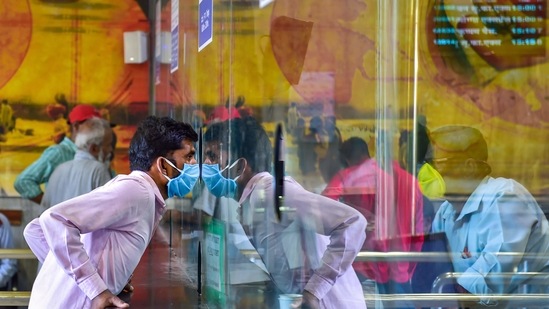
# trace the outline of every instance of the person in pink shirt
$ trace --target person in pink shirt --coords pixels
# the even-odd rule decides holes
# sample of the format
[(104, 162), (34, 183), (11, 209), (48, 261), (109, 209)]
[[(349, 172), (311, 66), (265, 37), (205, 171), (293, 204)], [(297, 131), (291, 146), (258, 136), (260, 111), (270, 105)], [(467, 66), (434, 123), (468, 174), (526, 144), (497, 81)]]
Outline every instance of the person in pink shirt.
[(25, 240), (42, 265), (32, 288), (29, 308), (128, 308), (129, 305), (116, 296), (125, 287), (150, 241), (166, 209), (165, 199), (175, 196), (181, 197), (189, 193), (199, 176), (199, 169), (195, 159), (195, 145), (199, 137), (190, 125), (165, 117), (161, 118), (149, 116), (139, 126), (131, 141), (129, 150), (130, 174), (117, 176), (106, 184), (89, 193), (74, 198), (51, 207), (27, 225), (24, 231)]
[[(202, 166), (202, 178), (209, 191), (215, 196), (232, 198), (239, 203), (239, 219), (242, 227), (257, 251), (268, 272), (274, 292), (266, 295), (265, 308), (278, 308), (271, 300), (278, 294), (303, 294), (302, 308), (343, 309), (367, 309), (362, 287), (351, 265), (358, 253), (366, 237), (366, 220), (360, 213), (351, 207), (306, 190), (291, 177), (284, 177), (283, 182), (284, 197), (279, 218), (275, 209), (274, 176), (270, 173), (273, 160), (273, 150), (268, 135), (261, 125), (251, 117), (247, 117), (210, 125), (204, 135), (205, 162)], [(222, 143), (227, 140), (232, 142), (228, 145)]]
[[(416, 179), (394, 161), (385, 169), (391, 169), (392, 173), (380, 167), (379, 163), (370, 157), (367, 143), (359, 137), (351, 137), (343, 143), (340, 149), (342, 162), (347, 167), (337, 173), (327, 185), (322, 194), (323, 195), (351, 206), (360, 211), (368, 221), (368, 237), (361, 250), (387, 252), (397, 251), (408, 252), (420, 252), (423, 244), (423, 198)], [(384, 294), (395, 293), (412, 293), (411, 280), (417, 263), (403, 262), (356, 262), (352, 264), (356, 271), (363, 276), (375, 281), (380, 293)], [(385, 217), (380, 215), (382, 207), (380, 203), (380, 196), (388, 197), (389, 202), (386, 206), (393, 209)], [(376, 229), (379, 225), (394, 229), (389, 237), (376, 236)], [(382, 187), (385, 182), (390, 187)]]

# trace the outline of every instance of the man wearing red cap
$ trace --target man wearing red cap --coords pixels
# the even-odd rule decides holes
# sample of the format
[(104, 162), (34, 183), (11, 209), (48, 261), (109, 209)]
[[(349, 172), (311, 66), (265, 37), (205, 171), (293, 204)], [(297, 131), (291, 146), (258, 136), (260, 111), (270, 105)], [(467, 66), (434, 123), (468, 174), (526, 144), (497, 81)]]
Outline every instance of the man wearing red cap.
[(23, 197), (32, 200), (40, 205), (43, 195), (40, 185), (48, 182), (50, 176), (57, 166), (62, 163), (73, 159), (77, 148), (74, 142), (76, 136), (79, 128), (85, 121), (93, 117), (100, 117), (99, 113), (93, 106), (87, 105), (77, 105), (70, 112), (68, 118), (69, 125), (71, 126), (71, 137), (64, 137), (62, 141), (58, 144), (53, 145), (47, 148), (38, 159), (21, 172), (15, 181), (14, 186), (17, 192)]

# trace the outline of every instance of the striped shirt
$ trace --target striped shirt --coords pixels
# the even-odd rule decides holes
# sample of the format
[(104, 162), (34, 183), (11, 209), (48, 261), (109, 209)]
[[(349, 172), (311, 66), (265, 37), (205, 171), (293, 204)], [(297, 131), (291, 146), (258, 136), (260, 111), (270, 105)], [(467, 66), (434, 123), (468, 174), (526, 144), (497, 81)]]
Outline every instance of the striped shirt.
[(62, 163), (73, 159), (77, 149), (76, 145), (68, 138), (66, 136), (61, 143), (48, 147), (39, 158), (19, 174), (15, 181), (14, 186), (17, 192), (24, 198), (30, 199), (39, 196), (42, 192), (40, 185), (48, 182), (50, 176), (58, 165)]

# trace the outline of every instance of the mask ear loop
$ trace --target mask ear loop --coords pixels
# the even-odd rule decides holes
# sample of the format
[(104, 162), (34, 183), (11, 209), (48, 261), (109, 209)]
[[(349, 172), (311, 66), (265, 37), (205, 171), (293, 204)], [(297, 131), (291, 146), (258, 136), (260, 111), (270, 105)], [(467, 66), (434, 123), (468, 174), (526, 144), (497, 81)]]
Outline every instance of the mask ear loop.
[[(171, 180), (168, 176), (163, 173), (161, 168), (160, 165), (160, 160), (157, 160), (157, 164), (156, 162), (157, 168), (162, 176), (164, 176), (168, 181)], [(163, 159), (165, 158), (160, 158)]]
[(244, 164), (245, 163), (243, 170), (242, 168), (242, 172), (241, 175), (237, 176), (235, 179), (236, 180), (241, 176), (242, 176), (242, 173), (246, 170), (247, 166), (247, 160), (243, 158), (240, 159), (244, 160)]
[[(163, 157), (160, 158), (162, 159), (166, 162), (173, 168), (177, 170), (180, 174), (183, 174), (183, 171), (179, 169), (171, 162), (167, 159)], [(172, 179), (166, 175), (165, 174), (161, 172), (162, 175), (169, 181)], [(157, 168), (159, 164), (157, 160)], [(159, 170), (161, 171), (160, 167)]]
[(179, 169), (171, 162), (167, 159), (163, 158), (171, 167), (175, 169), (182, 174), (183, 172), (183, 171)]
[(230, 165), (226, 167), (221, 170), (220, 171), (220, 172), (224, 172), (226, 170), (233, 168), (239, 161), (243, 159), (244, 158), (240, 158), (238, 159)]
[[(230, 165), (221, 170), (220, 169), (220, 173), (222, 173), (226, 170), (229, 170), (238, 164), (240, 160), (244, 160), (244, 158), (240, 158), (238, 159)], [(236, 180), (242, 175), (239, 175), (235, 177), (234, 180)]]

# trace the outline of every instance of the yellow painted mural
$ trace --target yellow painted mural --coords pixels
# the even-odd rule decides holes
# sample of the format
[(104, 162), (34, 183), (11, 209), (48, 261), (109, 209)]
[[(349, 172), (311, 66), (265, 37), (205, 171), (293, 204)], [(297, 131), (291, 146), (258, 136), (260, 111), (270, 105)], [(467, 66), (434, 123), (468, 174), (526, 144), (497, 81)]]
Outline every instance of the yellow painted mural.
[[(392, 112), (395, 149), (400, 130), (412, 127), (412, 120), (420, 114), (430, 129), (449, 124), (464, 124), (478, 127), (487, 137), (494, 174), (513, 178), (523, 183), (535, 194), (544, 194), (549, 187), (548, 159), (549, 80), (545, 75), (549, 65), (547, 57), (547, 0), (412, 0), (408, 1), (376, 0), (276, 0), (261, 9), (252, 1), (214, 0), (213, 42), (198, 53), (197, 0), (179, 0), (179, 69), (172, 74), (166, 65), (162, 65), (155, 100), (175, 108), (171, 115), (187, 120), (193, 105), (207, 116), (213, 107), (243, 96), (247, 104), (269, 129), (283, 118), (290, 102), (296, 102), (306, 119), (316, 114), (323, 117), (334, 116), (344, 138), (361, 133), (373, 144), (372, 128), (381, 124), (375, 115), (382, 106)], [(14, 176), (33, 160), (45, 146), (51, 144), (55, 121), (45, 110), (63, 93), (69, 106), (79, 103), (89, 103), (108, 110), (113, 120), (122, 124), (115, 129), (122, 138), (122, 152), (129, 139), (135, 122), (132, 113), (148, 112), (148, 66), (123, 64), (123, 31), (148, 30), (147, 16), (135, 0), (106, 1), (5, 0), (0, 7), (0, 63), (4, 69), (0, 73), (0, 99), (6, 99), (17, 119), (15, 129), (5, 135), (0, 156), (3, 172), (0, 185), (8, 194), (14, 194), (12, 186)], [(171, 14), (169, 1), (163, 1), (161, 31), (169, 31)], [(128, 170), (122, 161), (120, 171)]]

